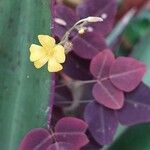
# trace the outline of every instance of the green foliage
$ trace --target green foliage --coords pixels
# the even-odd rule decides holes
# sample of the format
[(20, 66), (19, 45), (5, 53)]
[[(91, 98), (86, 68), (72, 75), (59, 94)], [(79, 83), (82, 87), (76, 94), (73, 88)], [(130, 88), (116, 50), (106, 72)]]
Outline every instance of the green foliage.
[(121, 137), (116, 140), (108, 150), (149, 150), (150, 148), (150, 133), (149, 135), (150, 131), (150, 125), (148, 124), (142, 124), (144, 125), (139, 125), (132, 127), (128, 128), (121, 136)]
[(36, 70), (33, 66), (29, 61), (29, 48), (32, 42), (36, 42), (37, 36), (39, 34), (49, 34), (50, 26), (50, 21), (49, 0), (1, 0), (0, 3), (0, 70), (0, 132), (0, 149), (5, 150), (17, 150), (20, 141), (24, 134), (32, 128), (45, 126), (46, 120), (46, 113), (45, 111), (47, 107), (49, 97), (50, 81), (50, 75), (46, 69)]
[(146, 85), (150, 86), (150, 29), (149, 31), (143, 39), (142, 37), (142, 39), (135, 47), (132, 53), (132, 56), (144, 62), (147, 66), (147, 72), (145, 76), (144, 75), (144, 80), (143, 80), (145, 84), (148, 84)]
[(148, 30), (150, 26), (150, 11), (148, 10), (144, 10), (140, 12), (139, 15), (136, 16), (131, 22), (126, 29), (124, 33), (124, 38), (132, 45), (134, 45), (141, 37), (145, 35), (145, 34)]
[(143, 9), (145, 10), (141, 10), (138, 14), (138, 15), (133, 18), (131, 22), (130, 22), (125, 30), (123, 35), (124, 43), (126, 43), (126, 46), (124, 46), (124, 44), (119, 45), (116, 51), (116, 55), (118, 56), (122, 55), (124, 56), (128, 56), (130, 54), (131, 50), (134, 46), (137, 42), (138, 43), (141, 38), (145, 36), (145, 35), (148, 31), (150, 26), (150, 11)]

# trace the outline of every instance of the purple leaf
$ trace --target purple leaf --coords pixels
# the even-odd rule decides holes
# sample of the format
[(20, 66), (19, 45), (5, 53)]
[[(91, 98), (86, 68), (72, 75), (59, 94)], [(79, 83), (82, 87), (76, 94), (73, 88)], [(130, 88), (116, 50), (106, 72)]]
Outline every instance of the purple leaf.
[(60, 84), (59, 82), (60, 86), (59, 88), (59, 84), (57, 88), (56, 86), (55, 95), (55, 105), (60, 106), (62, 108), (67, 106), (71, 104), (68, 104), (65, 102), (70, 102), (71, 103), (73, 100), (72, 92), (71, 91), (68, 87), (64, 85), (65, 86), (61, 86), (61, 82)]
[(80, 119), (79, 119), (72, 117), (67, 117), (60, 119), (57, 123), (55, 127), (55, 132), (72, 132), (70, 133), (77, 132), (85, 132), (88, 126), (85, 122)]
[(126, 94), (126, 98), (124, 107), (121, 109), (117, 111), (118, 118), (121, 124), (126, 125), (133, 125), (141, 123), (148, 122), (150, 121), (150, 88), (143, 83), (141, 83), (134, 91)]
[(115, 113), (114, 111), (106, 108), (99, 104), (95, 102), (93, 102), (88, 104), (85, 110), (84, 117), (86, 122), (88, 123), (90, 132), (94, 138), (98, 143), (103, 145), (108, 144), (110, 144), (112, 141), (114, 134), (116, 131), (118, 124), (117, 117), (116, 119)]
[(86, 130), (88, 126), (85, 122), (80, 119), (75, 118), (71, 117), (65, 117), (63, 118), (57, 122), (56, 126), (55, 127), (55, 137), (57, 141), (65, 142), (73, 144), (76, 148), (80, 148), (87, 144), (90, 141), (87, 138), (87, 137), (84, 133)]
[(59, 37), (61, 39), (67, 30), (72, 27), (74, 23), (78, 20), (74, 10), (73, 10), (70, 8), (64, 5), (56, 4), (58, 5), (54, 5), (54, 17), (56, 18), (53, 18), (54, 20), (58, 18), (63, 20), (66, 24), (67, 25), (61, 25), (54, 21), (54, 28), (52, 28), (52, 34)]
[(64, 133), (58, 132), (60, 133), (55, 133), (55, 138), (57, 142), (64, 142), (69, 143), (74, 145), (74, 148), (75, 146), (78, 150), (79, 149), (87, 144), (89, 141), (87, 137), (84, 133), (78, 132), (73, 132), (67, 133), (69, 132), (62, 132)]
[(51, 127), (54, 128), (56, 123), (57, 123), (57, 121), (65, 116), (64, 112), (63, 111), (62, 107), (54, 105), (53, 108), (51, 122)]
[(118, 109), (122, 108), (122, 107), (124, 103), (124, 95), (122, 91), (113, 86), (111, 82), (109, 81), (111, 80), (104, 80), (106, 81), (99, 82), (94, 85), (92, 92), (93, 92), (93, 96), (94, 96), (97, 102), (109, 108), (114, 109)]
[(115, 60), (114, 55), (111, 50), (107, 49), (105, 50), (97, 55), (97, 56), (92, 59), (90, 67), (90, 70), (94, 77), (98, 79), (105, 78), (107, 78), (109, 74), (110, 70), (111, 63), (112, 64)]
[(50, 146), (47, 150), (80, 150), (78, 149), (77, 149), (74, 147), (75, 146), (69, 143), (61, 142), (57, 143), (55, 143)]
[[(70, 147), (73, 145), (75, 150), (78, 150), (89, 142), (89, 141), (85, 133), (84, 133), (87, 128), (87, 124), (83, 121), (82, 120), (71, 117), (65, 117), (59, 121), (58, 122), (56, 125), (55, 130), (55, 132), (52, 131), (52, 128), (49, 133), (48, 130), (40, 128), (31, 130), (23, 139), (21, 143), (20, 148), (19, 150), (34, 150), (32, 149), (41, 150), (47, 150), (49, 147), (49, 150), (56, 148), (56, 144), (52, 145), (54, 143), (58, 142), (61, 149), (65, 146), (69, 148)], [(61, 143), (63, 143), (65, 144), (59, 144)], [(69, 144), (66, 144), (64, 143), (68, 143)], [(50, 146), (51, 145), (53, 146)]]
[(124, 95), (122, 91), (118, 89), (113, 85), (109, 79), (109, 73), (111, 65), (114, 61), (115, 60), (114, 57), (113, 53), (109, 50), (104, 50), (104, 51), (100, 53), (92, 59), (91, 63), (90, 70), (93, 75), (97, 80), (97, 82), (94, 86), (92, 92), (94, 97), (98, 103), (102, 104), (107, 107), (113, 109), (120, 109), (123, 105), (124, 99)]
[(102, 147), (102, 145), (98, 144), (94, 139), (90, 132), (88, 130), (87, 134), (89, 139), (89, 143), (80, 150), (100, 150)]
[(121, 90), (128, 92), (132, 91), (133, 90), (138, 86), (142, 79), (146, 71), (146, 67), (145, 64), (133, 58), (121, 57), (120, 57), (116, 59), (116, 60), (112, 65), (110, 71), (110, 75), (109, 77), (111, 81), (115, 86)]
[(105, 15), (106, 17), (106, 19), (101, 23), (95, 23), (94, 25), (90, 25), (90, 27), (92, 27), (95, 32), (105, 36), (106, 35), (111, 31), (113, 25), (114, 19), (116, 12), (116, 8), (117, 4), (116, 4), (115, 0), (107, 0), (99, 2), (99, 0), (85, 0), (82, 4), (77, 7), (76, 12), (72, 9), (64, 5), (55, 4), (54, 7), (53, 19), (58, 18), (59, 18), (65, 21), (66, 23), (66, 25), (64, 26), (54, 22), (54, 27), (52, 30), (52, 34), (57, 36), (61, 39), (65, 32), (72, 26), (80, 19), (93, 15), (94, 16), (98, 16)]
[(96, 55), (101, 51), (107, 48), (104, 38), (98, 34), (97, 34), (93, 32), (88, 32), (82, 35), (78, 35), (74, 37), (72, 41), (73, 45), (73, 51), (78, 55), (83, 58), (87, 59), (91, 59), (92, 58)]
[(65, 64), (64, 62), (64, 67), (63, 72), (67, 75), (73, 79), (78, 80), (88, 80), (92, 79), (92, 76), (90, 72), (89, 71), (89, 60), (86, 60), (81, 58), (75, 54), (73, 53), (75, 52), (71, 52), (67, 54), (67, 58)]
[(76, 12), (77, 10), (77, 14), (80, 18), (84, 18), (90, 16), (97, 16), (106, 15), (106, 19), (101, 23), (97, 23), (90, 25), (96, 33), (98, 33), (104, 36), (106, 36), (112, 29), (113, 24), (117, 8), (117, 5), (115, 0), (100, 0), (102, 1), (96, 0), (86, 0), (78, 6)]
[(41, 150), (45, 150), (50, 146), (48, 145), (52, 144), (52, 139), (49, 133), (46, 129), (38, 128), (36, 129), (34, 129), (27, 134), (23, 139), (20, 146), (19, 150), (34, 150), (32, 149)]

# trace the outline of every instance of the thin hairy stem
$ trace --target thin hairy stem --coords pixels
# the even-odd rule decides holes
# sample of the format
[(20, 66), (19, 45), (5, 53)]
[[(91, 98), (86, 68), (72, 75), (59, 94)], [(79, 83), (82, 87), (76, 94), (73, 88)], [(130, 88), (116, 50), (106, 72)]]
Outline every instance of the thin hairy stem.
[(65, 34), (61, 40), (61, 42), (59, 44), (65, 45), (64, 44), (69, 41), (69, 37), (72, 31), (73, 32), (75, 30), (79, 30), (83, 28), (85, 26), (90, 23), (101, 22), (103, 21), (103, 18), (99, 17), (89, 17), (82, 19), (75, 23)]

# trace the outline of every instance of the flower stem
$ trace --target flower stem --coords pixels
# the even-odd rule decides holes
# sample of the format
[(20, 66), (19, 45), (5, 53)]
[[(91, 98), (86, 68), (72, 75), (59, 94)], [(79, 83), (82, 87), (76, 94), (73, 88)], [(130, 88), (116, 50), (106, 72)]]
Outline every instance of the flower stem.
[(81, 29), (82, 28), (88, 24), (89, 23), (102, 22), (103, 20), (104, 19), (100, 17), (96, 17), (90, 16), (92, 17), (88, 17), (80, 20), (73, 25), (65, 34), (61, 40), (61, 42), (59, 44), (63, 45), (67, 42), (69, 41), (69, 37), (72, 31)]

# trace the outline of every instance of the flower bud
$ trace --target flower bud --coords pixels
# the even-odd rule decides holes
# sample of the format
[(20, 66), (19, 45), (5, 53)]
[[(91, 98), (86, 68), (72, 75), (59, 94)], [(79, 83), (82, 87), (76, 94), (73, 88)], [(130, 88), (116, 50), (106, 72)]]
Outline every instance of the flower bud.
[(63, 19), (59, 18), (55, 18), (54, 21), (58, 24), (64, 26), (68, 25), (67, 24)]
[(102, 22), (104, 20), (100, 17), (88, 17), (87, 20), (89, 22)]

